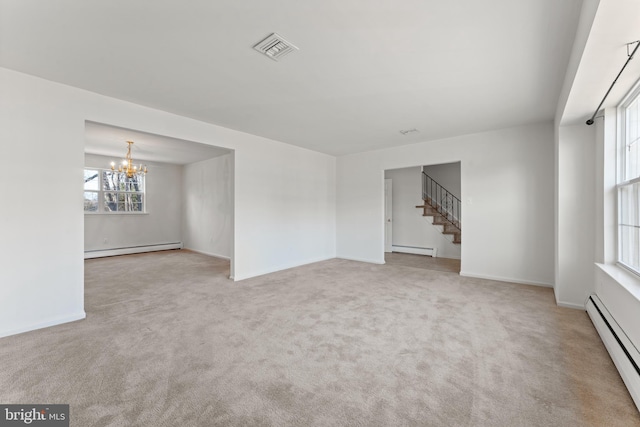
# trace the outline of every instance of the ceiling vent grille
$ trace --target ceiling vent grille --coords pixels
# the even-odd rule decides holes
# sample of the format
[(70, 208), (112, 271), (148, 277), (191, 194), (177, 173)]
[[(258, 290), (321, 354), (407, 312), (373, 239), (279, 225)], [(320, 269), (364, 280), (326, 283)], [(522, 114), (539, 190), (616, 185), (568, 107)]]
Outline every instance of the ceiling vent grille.
[(297, 47), (276, 33), (273, 33), (255, 45), (253, 48), (271, 59), (276, 61), (295, 50), (299, 50)]

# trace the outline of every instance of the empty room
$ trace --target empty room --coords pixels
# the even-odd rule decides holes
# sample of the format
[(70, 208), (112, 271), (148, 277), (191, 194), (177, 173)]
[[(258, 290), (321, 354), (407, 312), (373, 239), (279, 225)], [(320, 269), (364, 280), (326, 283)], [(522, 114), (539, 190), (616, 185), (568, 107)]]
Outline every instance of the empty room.
[(147, 426), (640, 426), (640, 52), (640, 3), (635, 0), (342, 1), (134, 2), (0, 0), (0, 135), (4, 156), (5, 205), (0, 214), (0, 425)]

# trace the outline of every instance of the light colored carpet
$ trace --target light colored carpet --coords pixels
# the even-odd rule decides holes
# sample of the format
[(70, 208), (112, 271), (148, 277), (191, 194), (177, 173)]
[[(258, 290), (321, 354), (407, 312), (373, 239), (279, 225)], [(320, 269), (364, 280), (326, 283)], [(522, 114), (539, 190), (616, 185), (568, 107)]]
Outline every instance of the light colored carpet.
[(69, 403), (73, 426), (571, 426), (640, 426), (640, 417), (585, 312), (556, 307), (551, 289), (459, 277), (455, 274), (394, 265), (374, 265), (342, 260), (330, 260), (236, 283), (226, 279), (229, 263), (184, 250), (86, 260), (86, 320), (0, 339), (0, 403)]
[(448, 272), (459, 273), (461, 261), (457, 259), (441, 258), (434, 258), (430, 256), (391, 252), (389, 253), (385, 253), (385, 261), (386, 265), (411, 267)]

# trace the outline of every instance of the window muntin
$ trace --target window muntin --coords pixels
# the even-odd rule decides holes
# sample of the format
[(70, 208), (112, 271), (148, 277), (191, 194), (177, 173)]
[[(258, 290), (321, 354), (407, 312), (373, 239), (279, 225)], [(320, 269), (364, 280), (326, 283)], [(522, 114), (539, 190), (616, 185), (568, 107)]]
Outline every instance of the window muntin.
[(145, 213), (145, 184), (144, 175), (135, 175), (131, 178), (127, 177), (125, 173), (121, 173), (117, 171), (93, 169), (85, 169), (84, 174), (85, 181), (84, 188), (84, 207), (85, 213)]
[(640, 273), (640, 209), (638, 209), (640, 202), (640, 181), (635, 183), (619, 187), (619, 262), (636, 272)]

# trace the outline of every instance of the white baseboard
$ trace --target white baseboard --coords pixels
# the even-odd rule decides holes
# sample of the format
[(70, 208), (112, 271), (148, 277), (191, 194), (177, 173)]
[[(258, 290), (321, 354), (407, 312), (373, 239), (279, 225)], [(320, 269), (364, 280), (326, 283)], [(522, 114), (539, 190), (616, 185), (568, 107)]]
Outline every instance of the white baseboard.
[(352, 261), (363, 262), (368, 263), (381, 265), (385, 264), (385, 261), (376, 260), (360, 258), (350, 257), (341, 256), (337, 256), (336, 258), (341, 259)]
[(228, 256), (226, 256), (218, 254), (208, 252), (194, 249), (193, 248), (183, 247), (183, 249), (193, 252), (213, 257), (228, 260), (232, 259)]
[(22, 327), (10, 330), (0, 331), (0, 338), (18, 334), (62, 324), (84, 319), (86, 318), (86, 313), (83, 311), (69, 315), (56, 317), (45, 321), (39, 322)]
[(560, 301), (556, 301), (557, 306), (563, 307), (566, 308), (576, 309), (578, 310), (585, 311), (585, 306), (583, 305), (572, 303)]
[(182, 242), (174, 242), (176, 243), (171, 243), (152, 245), (129, 247), (100, 250), (86, 251), (84, 253), (84, 259), (88, 259), (121, 255), (159, 251), (175, 249), (182, 249)]
[(498, 281), (537, 286), (553, 288), (553, 285), (548, 283), (534, 281), (524, 280), (516, 278), (512, 278), (499, 276), (495, 276), (465, 272), (461, 271), (459, 275), (466, 277), (484, 279)]
[(288, 264), (282, 265), (272, 268), (250, 272), (249, 274), (230, 276), (231, 279), (235, 281), (239, 281), (248, 279), (289, 269), (319, 262), (335, 259), (334, 255), (329, 257), (321, 257), (313, 259), (306, 260), (302, 262), (292, 264)]
[(392, 245), (392, 251), (395, 252), (412, 254), (432, 256), (433, 258), (437, 258), (437, 248), (427, 248), (411, 246)]
[(640, 410), (640, 374), (632, 364), (640, 365), (640, 354), (636, 348), (610, 313), (599, 298), (595, 295), (591, 295), (597, 306), (597, 307), (591, 299), (587, 300), (587, 311), (594, 325), (622, 378), (628, 390), (638, 409)]

